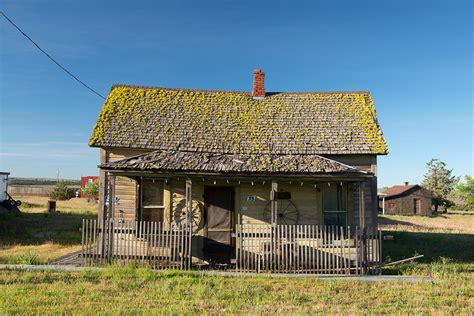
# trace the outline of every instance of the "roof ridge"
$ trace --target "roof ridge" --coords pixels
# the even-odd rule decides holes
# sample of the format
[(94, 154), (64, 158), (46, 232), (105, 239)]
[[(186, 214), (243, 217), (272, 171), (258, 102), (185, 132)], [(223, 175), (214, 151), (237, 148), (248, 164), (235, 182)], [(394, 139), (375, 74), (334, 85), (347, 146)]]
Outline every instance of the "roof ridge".
[[(160, 90), (183, 91), (208, 92), (219, 92), (238, 93), (251, 95), (250, 91), (225, 90), (209, 89), (204, 89), (182, 88), (175, 88), (155, 86), (146, 86), (126, 84), (112, 84), (111, 90), (118, 87), (133, 88), (148, 90)], [(266, 95), (279, 94), (370, 94), (370, 91), (366, 90), (361, 90), (357, 91), (270, 91), (266, 92)]]

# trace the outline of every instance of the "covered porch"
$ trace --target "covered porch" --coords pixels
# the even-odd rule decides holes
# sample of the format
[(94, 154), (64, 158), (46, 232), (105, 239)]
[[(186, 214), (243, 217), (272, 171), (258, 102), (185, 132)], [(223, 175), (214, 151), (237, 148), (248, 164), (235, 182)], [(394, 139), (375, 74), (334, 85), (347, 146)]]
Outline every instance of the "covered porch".
[(215, 268), (249, 272), (333, 274), (364, 274), (378, 271), (381, 255), (380, 234), (367, 206), (371, 198), (366, 195), (370, 187), (373, 175), (348, 166), (335, 173), (335, 167), (342, 169), (340, 163), (320, 159), (328, 171), (317, 174), (293, 174), (285, 175), (274, 173), (196, 172), (167, 170), (142, 157), (134, 157), (103, 165), (105, 184), (102, 193), (104, 202), (102, 216), (96, 221), (84, 222), (83, 235), (83, 264), (114, 261), (144, 264), (157, 268), (189, 269), (194, 268)]

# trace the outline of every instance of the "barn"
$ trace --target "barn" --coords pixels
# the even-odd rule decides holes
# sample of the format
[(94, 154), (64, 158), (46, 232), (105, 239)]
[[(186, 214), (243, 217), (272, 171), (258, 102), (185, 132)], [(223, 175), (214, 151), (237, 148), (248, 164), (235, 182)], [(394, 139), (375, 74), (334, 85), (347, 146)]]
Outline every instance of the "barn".
[(395, 185), (383, 191), (383, 195), (379, 200), (384, 214), (411, 215), (432, 215), (432, 205), (431, 192), (417, 184), (411, 186), (408, 181), (402, 185)]

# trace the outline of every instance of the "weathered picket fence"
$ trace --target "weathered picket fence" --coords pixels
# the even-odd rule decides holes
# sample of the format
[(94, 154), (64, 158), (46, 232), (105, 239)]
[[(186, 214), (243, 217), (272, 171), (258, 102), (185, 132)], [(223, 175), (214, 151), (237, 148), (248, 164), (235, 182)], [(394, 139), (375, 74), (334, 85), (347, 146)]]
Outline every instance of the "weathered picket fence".
[(180, 224), (166, 225), (158, 222), (138, 221), (110, 220), (104, 221), (84, 219), (82, 231), (82, 247), (81, 258), (83, 266), (111, 263), (128, 263), (132, 262), (139, 265), (146, 265), (156, 269), (189, 269), (191, 262), (191, 230), (189, 226)]
[(381, 256), (381, 231), (375, 227), (361, 229), (348, 227), (307, 225), (266, 225), (242, 224), (237, 226), (236, 239), (236, 265), (237, 271), (246, 272), (302, 273), (321, 274), (374, 274), (380, 272)]
[[(332, 226), (302, 225), (270, 225), (236, 224), (235, 261), (236, 272), (254, 272), (332, 274), (375, 274), (381, 271), (381, 231), (376, 227), (359, 228)], [(113, 220), (102, 221), (83, 219), (81, 261), (84, 266), (112, 263), (130, 263), (149, 266), (155, 269), (190, 269), (192, 262), (192, 230), (189, 225), (175, 224), (165, 224), (156, 222)]]

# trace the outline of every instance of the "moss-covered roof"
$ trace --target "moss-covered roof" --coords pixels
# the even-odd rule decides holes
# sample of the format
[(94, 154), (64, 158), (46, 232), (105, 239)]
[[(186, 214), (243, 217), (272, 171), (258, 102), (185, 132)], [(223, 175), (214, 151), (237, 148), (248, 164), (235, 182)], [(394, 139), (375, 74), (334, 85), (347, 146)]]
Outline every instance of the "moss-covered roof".
[(155, 150), (155, 151), (102, 164), (100, 168), (108, 170), (147, 171), (193, 172), (208, 173), (269, 174), (348, 174), (354, 175), (367, 173), (358, 169), (318, 155), (304, 155), (238, 154), (209, 153), (181, 151)]
[(93, 131), (89, 145), (96, 147), (117, 147), (221, 153), (260, 154), (387, 154), (387, 146), (377, 122), (375, 110), (370, 92), (292, 93), (269, 93), (262, 99), (254, 99), (248, 92), (212, 91), (138, 87), (134, 86), (114, 85), (106, 100)]

